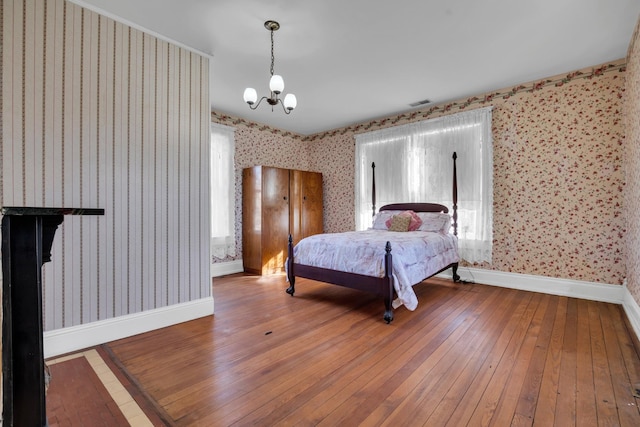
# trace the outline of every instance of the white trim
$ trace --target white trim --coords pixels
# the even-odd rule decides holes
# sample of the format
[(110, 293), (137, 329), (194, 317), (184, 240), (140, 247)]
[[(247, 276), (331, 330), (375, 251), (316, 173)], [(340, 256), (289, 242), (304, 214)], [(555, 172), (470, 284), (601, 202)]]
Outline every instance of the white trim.
[[(458, 273), (464, 281), (468, 281), (478, 283), (502, 287), (549, 294), (618, 304), (622, 304), (624, 299), (624, 286), (618, 285), (580, 281), (542, 276), (463, 267), (459, 267)], [(451, 273), (448, 269), (442, 276), (451, 277)]]
[(211, 263), (211, 277), (215, 277), (227, 275), (236, 273), (240, 273), (244, 271), (243, 264), (242, 260), (236, 260), (234, 261), (215, 263)]
[(45, 359), (127, 337), (191, 320), (211, 315), (213, 314), (213, 297), (208, 297), (202, 299), (118, 317), (66, 328), (43, 332), (44, 355)]
[(633, 297), (629, 291), (625, 280), (623, 295), (623, 299), (622, 306), (632, 328), (635, 333), (637, 338), (640, 340), (640, 307)]
[(212, 53), (208, 53), (186, 45), (156, 32), (103, 9), (95, 5), (86, 2), (82, 0), (67, 0), (70, 2), (89, 10), (128, 26), (167, 42), (182, 48), (211, 59), (214, 57)]

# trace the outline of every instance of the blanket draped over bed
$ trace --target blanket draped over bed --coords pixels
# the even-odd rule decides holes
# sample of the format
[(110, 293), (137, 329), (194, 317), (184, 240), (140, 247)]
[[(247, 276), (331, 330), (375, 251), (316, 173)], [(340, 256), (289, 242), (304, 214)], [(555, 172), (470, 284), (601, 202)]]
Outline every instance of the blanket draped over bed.
[(408, 310), (415, 310), (418, 302), (412, 286), (424, 279), (459, 261), (456, 237), (451, 234), (424, 231), (398, 232), (371, 229), (371, 230), (314, 235), (302, 240), (294, 249), (294, 262), (305, 265), (382, 278), (385, 274), (385, 242), (390, 242), (393, 254), (392, 265), (394, 287), (397, 297), (392, 304), (395, 309), (403, 304)]

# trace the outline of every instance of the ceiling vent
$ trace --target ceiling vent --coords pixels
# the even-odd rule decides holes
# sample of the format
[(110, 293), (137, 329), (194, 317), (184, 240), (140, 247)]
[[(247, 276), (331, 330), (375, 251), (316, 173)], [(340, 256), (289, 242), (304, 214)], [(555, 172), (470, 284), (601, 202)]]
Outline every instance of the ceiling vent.
[(419, 101), (409, 104), (412, 107), (417, 107), (425, 105), (430, 103), (432, 102), (428, 99), (423, 100)]

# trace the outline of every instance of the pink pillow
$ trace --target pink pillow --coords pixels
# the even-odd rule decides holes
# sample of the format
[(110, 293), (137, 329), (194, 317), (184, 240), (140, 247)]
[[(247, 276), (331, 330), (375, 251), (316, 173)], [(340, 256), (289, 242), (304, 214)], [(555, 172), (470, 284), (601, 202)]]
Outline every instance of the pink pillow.
[[(422, 220), (414, 211), (408, 210), (400, 213), (398, 216), (407, 216), (411, 218), (409, 225), (408, 231), (417, 231), (422, 224)], [(384, 224), (389, 228), (390, 228), (392, 220), (390, 217)]]

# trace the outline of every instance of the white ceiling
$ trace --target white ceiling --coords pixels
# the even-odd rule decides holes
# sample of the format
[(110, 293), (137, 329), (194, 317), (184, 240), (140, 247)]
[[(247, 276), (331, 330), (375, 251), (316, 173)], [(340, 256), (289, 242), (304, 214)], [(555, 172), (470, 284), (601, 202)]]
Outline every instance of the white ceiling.
[[(155, 33), (212, 56), (211, 105), (214, 110), (306, 135), (411, 110), (410, 103), (426, 99), (439, 103), (479, 94), (625, 57), (640, 11), (640, 0), (160, 0), (73, 0), (78, 3)], [(285, 79), (285, 93), (292, 92), (298, 97), (298, 107), (287, 117), (280, 108), (272, 112), (267, 103), (252, 112), (242, 100), (244, 87), (256, 87), (259, 96), (268, 95), (270, 56), (270, 35), (263, 25), (268, 18), (279, 21), (282, 28), (275, 33), (275, 72)]]

